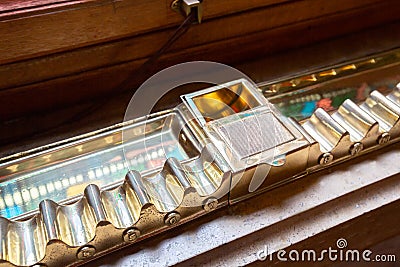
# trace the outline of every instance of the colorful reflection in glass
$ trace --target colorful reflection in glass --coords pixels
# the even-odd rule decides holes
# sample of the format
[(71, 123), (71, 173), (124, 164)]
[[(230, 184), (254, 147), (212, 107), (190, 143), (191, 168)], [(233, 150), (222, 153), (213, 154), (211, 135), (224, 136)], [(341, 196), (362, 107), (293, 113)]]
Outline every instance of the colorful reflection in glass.
[(381, 83), (371, 84), (364, 83), (357, 87), (338, 88), (327, 90), (318, 89), (309, 91), (285, 98), (278, 99), (272, 101), (285, 116), (294, 118), (299, 121), (303, 120), (311, 116), (317, 108), (321, 108), (328, 112), (336, 110), (347, 98), (357, 103), (364, 101), (368, 96), (371, 91), (376, 90), (380, 91), (383, 94), (388, 94), (395, 87), (399, 80), (392, 79)]

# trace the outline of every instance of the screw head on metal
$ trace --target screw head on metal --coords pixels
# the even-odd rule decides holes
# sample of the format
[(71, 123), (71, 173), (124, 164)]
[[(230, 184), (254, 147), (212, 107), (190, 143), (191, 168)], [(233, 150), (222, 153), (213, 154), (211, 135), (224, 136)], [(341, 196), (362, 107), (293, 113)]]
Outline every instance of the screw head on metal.
[(140, 232), (137, 228), (129, 228), (131, 229), (127, 229), (123, 234), (123, 240), (126, 242), (133, 242), (139, 237), (141, 233)]
[(83, 260), (91, 257), (94, 256), (94, 255), (96, 251), (95, 247), (91, 246), (84, 246), (80, 248), (77, 253), (77, 258), (81, 260)]
[(349, 153), (353, 156), (359, 153), (363, 150), (363, 144), (359, 142), (355, 143), (350, 147)]
[(328, 164), (332, 162), (333, 160), (333, 155), (331, 153), (327, 152), (323, 154), (322, 154), (319, 159), (319, 164), (322, 165)]
[(218, 200), (215, 198), (210, 198), (206, 200), (204, 206), (203, 204), (203, 209), (208, 212), (209, 211), (211, 211), (217, 208), (218, 204)]
[(170, 213), (165, 216), (164, 223), (167, 225), (173, 225), (179, 222), (179, 221), (181, 217), (179, 213), (175, 212), (172, 212)]
[(390, 134), (385, 132), (386, 133), (382, 133), (380, 137), (379, 137), (377, 141), (378, 141), (378, 144), (383, 145), (381, 144), (385, 144), (389, 142), (391, 137)]

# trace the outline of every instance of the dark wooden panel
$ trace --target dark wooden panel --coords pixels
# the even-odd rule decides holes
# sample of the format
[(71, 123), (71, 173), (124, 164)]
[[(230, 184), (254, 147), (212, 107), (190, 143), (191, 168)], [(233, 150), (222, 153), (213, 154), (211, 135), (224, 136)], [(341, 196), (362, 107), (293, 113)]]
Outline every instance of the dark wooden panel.
[[(78, 49), (70, 52), (62, 53), (10, 64), (0, 65), (0, 90), (51, 79), (72, 74), (139, 59), (147, 57), (159, 49), (172, 33), (174, 29), (157, 32), (153, 34), (147, 34), (114, 42)], [(369, 5), (365, 4), (360, 10), (358, 1), (339, 0), (334, 3), (328, 2), (321, 4), (321, 0), (308, 0), (255, 10), (219, 19), (209, 20), (200, 25), (196, 25), (173, 46), (174, 51), (180, 50), (237, 37), (244, 38), (250, 34), (288, 25), (343, 12), (348, 12), (354, 9), (360, 11), (364, 10)], [(376, 10), (384, 10), (393, 11), (390, 4), (396, 1), (387, 1), (376, 6)], [(373, 14), (365, 23), (368, 24), (375, 23)], [(281, 40), (271, 39), (266, 43), (283, 43)], [(290, 37), (304, 38), (300, 35)], [(8, 77), (2, 80), (1, 77)]]
[(58, 1), (54, 0), (25, 0), (21, 1), (13, 0), (2, 0), (0, 4), (0, 13), (13, 13), (20, 12), (33, 9), (40, 9), (41, 7), (48, 6), (52, 6), (69, 3), (70, 4), (80, 2), (84, 2), (82, 1), (74, 1), (66, 0), (62, 1), (62, 0)]
[[(171, 0), (126, 0), (122, 1), (99, 0), (95, 1), (72, 1), (70, 6), (64, 3), (39, 10), (34, 10), (21, 14), (11, 12), (0, 14), (0, 35), (2, 39), (0, 46), (0, 64), (8, 63), (14, 61), (84, 46), (117, 39), (123, 37), (136, 35), (142, 33), (166, 28), (176, 25), (182, 21), (183, 17), (170, 8)], [(246, 1), (236, 0), (210, 1), (206, 0), (204, 4), (205, 20), (214, 17), (266, 6), (286, 1), (287, 0), (258, 0)], [(378, 0), (367, 0), (371, 2)]]

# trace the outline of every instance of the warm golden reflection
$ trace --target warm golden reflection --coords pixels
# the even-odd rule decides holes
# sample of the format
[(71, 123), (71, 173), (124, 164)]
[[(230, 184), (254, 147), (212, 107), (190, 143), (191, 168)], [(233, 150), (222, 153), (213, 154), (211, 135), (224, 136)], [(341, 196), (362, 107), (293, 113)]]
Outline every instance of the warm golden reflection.
[(333, 76), (337, 75), (337, 73), (334, 69), (326, 71), (319, 73), (320, 78), (321, 77), (329, 76)]
[(197, 96), (193, 98), (194, 103), (207, 122), (231, 115), (237, 113), (248, 110), (258, 105), (258, 102), (245, 86), (242, 84), (232, 85), (230, 88), (222, 88), (218, 90), (212, 92)]

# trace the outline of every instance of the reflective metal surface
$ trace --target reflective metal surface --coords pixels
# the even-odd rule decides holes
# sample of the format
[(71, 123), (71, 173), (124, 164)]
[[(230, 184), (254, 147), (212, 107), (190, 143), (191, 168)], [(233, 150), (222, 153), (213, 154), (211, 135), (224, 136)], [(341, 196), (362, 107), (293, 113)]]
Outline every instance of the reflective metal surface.
[[(7, 218), (11, 218), (37, 209), (41, 200), (50, 199), (57, 202), (80, 195), (88, 184), (94, 184), (101, 187), (120, 181), (124, 178), (129, 169), (133, 169), (139, 172), (147, 171), (148, 172), (162, 167), (167, 158), (173, 157), (179, 160), (184, 160), (197, 155), (197, 148), (189, 141), (193, 138), (187, 137), (187, 141), (183, 147), (178, 139), (180, 134), (175, 132), (180, 129), (181, 118), (174, 112), (169, 113), (165, 114), (125, 125), (123, 129), (132, 134), (126, 136), (123, 144), (122, 137), (122, 132), (120, 128), (80, 140), (67, 145), (9, 162), (4, 163), (0, 165), (0, 190), (1, 194), (0, 201), (0, 215)], [(188, 133), (183, 131), (181, 137)]]
[[(1, 260), (23, 267), (39, 263), (51, 266), (64, 266), (81, 263), (195, 218), (229, 203), (234, 203), (326, 167), (399, 141), (400, 100), (399, 87), (394, 88), (400, 78), (395, 72), (400, 69), (399, 52), (338, 67), (290, 80), (291, 89), (283, 86), (286, 82), (264, 86), (261, 90), (249, 81), (241, 79), (182, 96), (183, 105), (178, 105), (175, 109), (155, 114), (80, 137), (66, 143), (1, 160), (0, 208)], [(330, 105), (313, 106), (311, 114), (305, 113), (295, 119), (281, 113), (286, 101), (298, 99), (307, 101), (319, 94), (338, 91), (338, 85), (356, 84), (372, 77), (370, 64), (376, 64), (377, 80), (384, 81), (388, 90), (375, 90), (364, 96), (364, 101), (344, 100), (334, 107)], [(341, 79), (333, 79), (339, 74)]]

